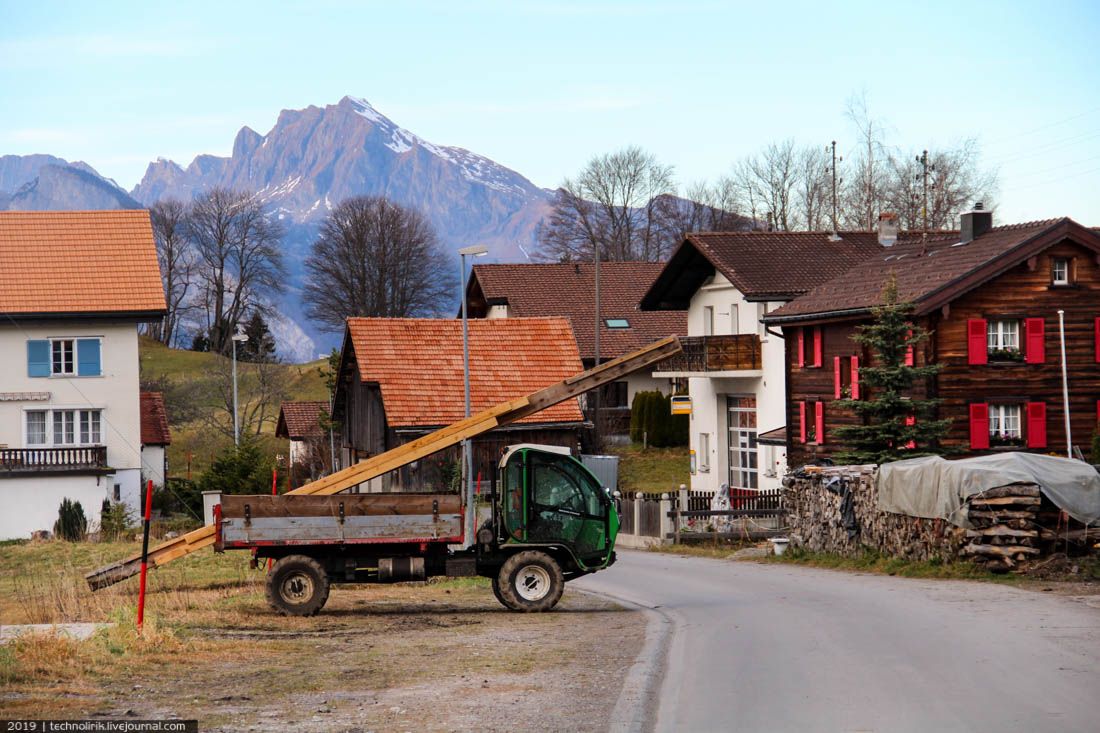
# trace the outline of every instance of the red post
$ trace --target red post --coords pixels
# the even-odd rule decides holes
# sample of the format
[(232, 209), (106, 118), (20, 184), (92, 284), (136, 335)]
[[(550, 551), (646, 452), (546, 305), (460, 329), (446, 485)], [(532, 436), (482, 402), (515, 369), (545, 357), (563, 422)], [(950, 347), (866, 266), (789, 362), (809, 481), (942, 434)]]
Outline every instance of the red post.
[(137, 614), (137, 627), (140, 632), (143, 627), (147, 572), (147, 564), (150, 530), (153, 484), (151, 478), (147, 483), (145, 501), (142, 560), (141, 558), (140, 575), (139, 596)]

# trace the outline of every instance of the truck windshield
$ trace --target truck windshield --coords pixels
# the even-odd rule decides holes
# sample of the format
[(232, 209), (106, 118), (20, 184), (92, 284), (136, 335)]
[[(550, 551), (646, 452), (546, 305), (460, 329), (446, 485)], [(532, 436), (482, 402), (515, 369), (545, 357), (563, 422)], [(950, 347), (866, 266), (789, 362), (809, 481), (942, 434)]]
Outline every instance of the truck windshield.
[(597, 484), (584, 468), (569, 458), (543, 456), (533, 453), (531, 463), (534, 474), (534, 501), (536, 505), (555, 508), (579, 514), (602, 518), (604, 514), (604, 498)]

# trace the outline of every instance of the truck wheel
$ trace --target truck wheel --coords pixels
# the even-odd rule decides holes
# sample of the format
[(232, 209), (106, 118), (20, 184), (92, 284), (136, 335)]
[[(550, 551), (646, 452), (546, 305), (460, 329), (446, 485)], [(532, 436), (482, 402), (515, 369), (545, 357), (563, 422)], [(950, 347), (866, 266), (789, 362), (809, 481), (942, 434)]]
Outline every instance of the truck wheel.
[(494, 595), (499, 602), (506, 607), (508, 607), (508, 605), (502, 596), (500, 584), (499, 574), (491, 579), (492, 590)]
[(524, 551), (511, 556), (503, 565), (498, 576), (498, 584), (501, 602), (511, 610), (525, 612), (542, 612), (550, 610), (557, 604), (564, 590), (564, 580), (562, 572), (556, 561), (546, 553), (535, 551)]
[(327, 572), (314, 558), (302, 555), (291, 555), (278, 560), (267, 577), (265, 593), (268, 604), (284, 615), (311, 616), (319, 612), (326, 602), (329, 594), (330, 584)]

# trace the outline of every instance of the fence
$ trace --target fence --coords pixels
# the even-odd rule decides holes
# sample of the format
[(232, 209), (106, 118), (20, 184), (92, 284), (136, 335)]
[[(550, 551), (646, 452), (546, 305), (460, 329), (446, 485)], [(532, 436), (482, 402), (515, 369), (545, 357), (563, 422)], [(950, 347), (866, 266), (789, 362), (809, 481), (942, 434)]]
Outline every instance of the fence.
[(625, 547), (644, 547), (652, 544), (688, 540), (692, 538), (737, 539), (754, 540), (777, 536), (785, 529), (787, 511), (782, 490), (759, 491), (731, 489), (730, 509), (717, 511), (711, 509), (714, 492), (704, 491), (690, 491), (683, 487), (680, 491), (657, 495), (636, 493), (619, 500), (620, 522), (619, 545)]

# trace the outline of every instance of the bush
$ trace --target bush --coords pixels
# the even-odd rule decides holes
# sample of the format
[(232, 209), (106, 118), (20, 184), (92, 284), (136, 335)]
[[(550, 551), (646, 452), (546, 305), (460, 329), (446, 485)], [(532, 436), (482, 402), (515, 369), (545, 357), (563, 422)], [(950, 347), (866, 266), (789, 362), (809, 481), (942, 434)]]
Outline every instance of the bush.
[(632, 403), (630, 436), (633, 442), (638, 443), (646, 442), (650, 447), (674, 447), (688, 445), (689, 420), (687, 415), (671, 415), (671, 398), (659, 391), (637, 392)]
[(216, 491), (226, 494), (265, 494), (271, 491), (272, 472), (274, 464), (270, 457), (264, 455), (255, 439), (242, 436), (239, 447), (231, 447), (222, 453), (199, 479), (196, 486), (199, 496), (199, 508), (201, 512), (201, 493), (207, 491)]
[(100, 526), (100, 538), (104, 541), (114, 541), (120, 539), (130, 528), (135, 523), (128, 507), (122, 503), (111, 503), (109, 499), (104, 499), (101, 511)]
[(69, 541), (80, 541), (84, 539), (87, 533), (88, 523), (82, 506), (79, 501), (75, 502), (65, 497), (60, 505), (58, 518), (54, 526), (53, 531), (56, 537)]

